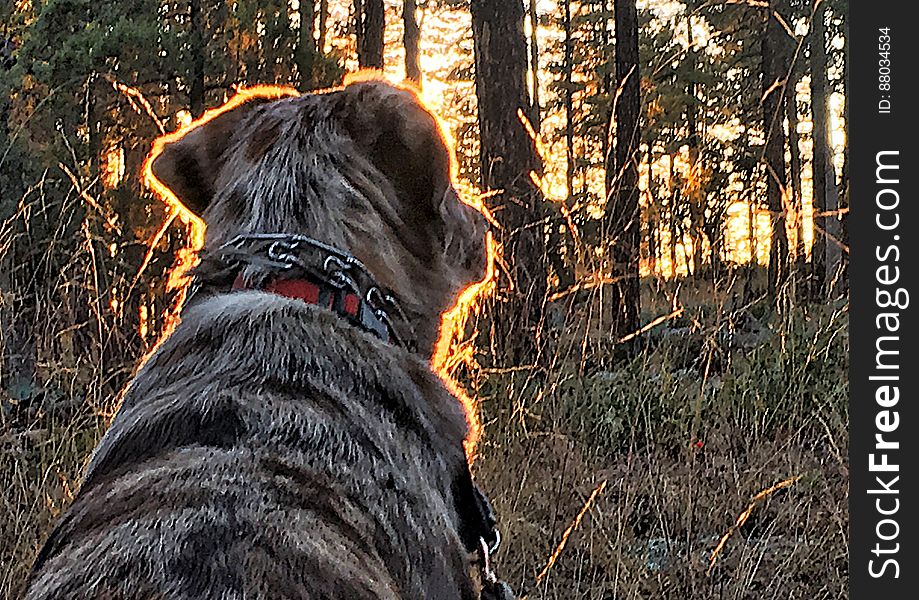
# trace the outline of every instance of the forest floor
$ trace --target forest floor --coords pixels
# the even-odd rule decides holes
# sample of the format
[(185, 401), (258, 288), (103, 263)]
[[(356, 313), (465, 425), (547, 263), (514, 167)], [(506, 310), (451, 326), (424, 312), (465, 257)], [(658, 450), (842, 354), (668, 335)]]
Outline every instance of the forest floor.
[(586, 347), (574, 326), (555, 341), (559, 358), (547, 370), (490, 369), (472, 381), (482, 406), (485, 429), (475, 473), (493, 498), (506, 541), (494, 560), (521, 598), (614, 600), (640, 598), (707, 599), (835, 599), (848, 597), (848, 303), (818, 304), (792, 303), (750, 293), (742, 277), (718, 290), (705, 281), (643, 284), (643, 324), (672, 313), (674, 292), (684, 309), (679, 316), (646, 333), (629, 358), (615, 360), (615, 367), (605, 367), (596, 344), (587, 361), (578, 349)]
[[(537, 599), (719, 598), (835, 599), (847, 597), (848, 461), (847, 303), (785, 306), (764, 295), (757, 299), (737, 281), (718, 290), (708, 282), (687, 280), (679, 282), (644, 282), (642, 323), (673, 312), (675, 293), (683, 312), (640, 336), (627, 356), (606, 356), (602, 339), (578, 334), (578, 327), (563, 327), (544, 344), (553, 354), (542, 366), (502, 365), (467, 373), (466, 384), (480, 399), (485, 428), (474, 471), (495, 504), (505, 542), (495, 557), (499, 572), (521, 596)], [(15, 598), (44, 535), (76, 490), (82, 468), (107, 425), (106, 410), (82, 405), (83, 392), (75, 386), (54, 410), (33, 409), (27, 426), (12, 426), (3, 412), (0, 418), (0, 598)]]

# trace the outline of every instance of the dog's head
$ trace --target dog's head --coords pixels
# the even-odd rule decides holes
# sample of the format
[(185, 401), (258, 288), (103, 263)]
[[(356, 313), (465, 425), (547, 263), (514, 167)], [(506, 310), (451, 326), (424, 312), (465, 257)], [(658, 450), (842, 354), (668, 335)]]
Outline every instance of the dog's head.
[(208, 226), (202, 258), (238, 234), (283, 232), (308, 236), (350, 252), (366, 265), (378, 282), (394, 292), (412, 323), (421, 353), (431, 353), (438, 335), (439, 315), (451, 306), (462, 289), (482, 277), (485, 264), (484, 232), (486, 223), (482, 215), (459, 199), (451, 180), (451, 155), (436, 119), (422, 105), (413, 92), (379, 81), (361, 81), (336, 90), (305, 95), (252, 94), (240, 97), (184, 134), (154, 150), (151, 173)]

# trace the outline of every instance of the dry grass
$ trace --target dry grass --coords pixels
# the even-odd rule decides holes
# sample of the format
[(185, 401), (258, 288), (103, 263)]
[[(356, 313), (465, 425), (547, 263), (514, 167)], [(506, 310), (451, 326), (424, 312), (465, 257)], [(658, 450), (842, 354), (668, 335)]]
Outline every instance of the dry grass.
[[(486, 369), (487, 375), (469, 379), (482, 397), (486, 432), (476, 473), (494, 498), (507, 541), (495, 561), (518, 593), (532, 599), (741, 598), (835, 599), (847, 597), (848, 558), (847, 367), (847, 306), (812, 306), (780, 313), (764, 306), (765, 298), (751, 306), (713, 303), (719, 297), (737, 299), (729, 290), (720, 295), (698, 284), (680, 295), (691, 301), (682, 320), (644, 340), (633, 356), (607, 368), (596, 356), (585, 363), (576, 352), (564, 356), (565, 341), (557, 343), (560, 359), (554, 367), (538, 374)], [(541, 572), (602, 481), (606, 489), (593, 500), (549, 572)], [(666, 301), (654, 307), (655, 292), (645, 289), (646, 321), (668, 310)], [(712, 568), (712, 554), (725, 539)]]
[[(684, 282), (678, 294), (672, 284), (646, 283), (644, 323), (673, 312), (674, 294), (685, 311), (637, 337), (630, 356), (611, 349), (579, 315), (585, 304), (571, 311), (563, 325), (545, 334), (546, 357), (536, 368), (497, 364), (466, 374), (467, 385), (480, 397), (486, 430), (476, 471), (499, 511), (505, 542), (496, 558), (499, 570), (521, 594), (533, 599), (720, 598), (846, 598), (847, 558), (847, 343), (845, 305), (775, 310), (776, 303), (754, 298), (744, 304), (739, 287)], [(162, 323), (153, 318), (146, 340), (137, 335), (140, 305), (159, 316), (172, 304), (161, 283), (182, 233), (176, 230), (162, 240), (140, 284), (131, 286), (147, 250), (132, 233), (113, 230), (61, 178), (31, 192), (13, 213), (0, 216), (0, 314), (4, 371), (0, 376), (0, 598), (14, 598), (51, 523), (67, 503), (121, 389)], [(745, 522), (731, 531), (710, 574), (706, 574), (714, 548), (759, 492), (793, 476), (800, 480), (757, 501)], [(26, 381), (8, 367), (17, 361)], [(163, 215), (150, 214), (151, 232)], [(108, 250), (112, 242), (120, 244), (114, 257)]]
[[(114, 411), (119, 393), (163, 325), (163, 316), (173, 304), (174, 295), (165, 291), (163, 273), (171, 266), (174, 249), (183, 242), (183, 232), (174, 229), (159, 241), (142, 282), (133, 283), (147, 250), (141, 241), (165, 218), (156, 205), (135, 222), (136, 230), (125, 230), (96, 207), (128, 200), (131, 190), (111, 191), (103, 203), (91, 197), (79, 181), (75, 187), (72, 171), (64, 169), (55, 175), (49, 172), (17, 201), (0, 193), (0, 491), (0, 598), (16, 598), (33, 559), (56, 516), (66, 507), (79, 483), (82, 470)], [(149, 314), (146, 337), (139, 334), (141, 307)]]

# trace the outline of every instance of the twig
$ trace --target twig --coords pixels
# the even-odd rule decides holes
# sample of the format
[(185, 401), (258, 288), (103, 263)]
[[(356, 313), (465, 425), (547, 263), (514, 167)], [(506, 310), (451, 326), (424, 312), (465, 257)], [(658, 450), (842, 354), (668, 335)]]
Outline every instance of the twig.
[(598, 495), (603, 492), (607, 484), (607, 480), (604, 480), (595, 488), (574, 520), (568, 527), (563, 534), (561, 539), (555, 550), (550, 557), (546, 565), (536, 578), (534, 585), (538, 585), (554, 565), (558, 559), (565, 547), (569, 537), (580, 524), (584, 516)]
[(617, 343), (622, 344), (646, 332), (660, 324), (677, 317), (682, 316), (684, 309), (681, 307), (668, 314), (659, 316), (646, 324), (636, 331), (621, 338)]
[(777, 491), (790, 486), (800, 480), (802, 476), (798, 475), (780, 482), (758, 493), (752, 498), (749, 505), (738, 517), (736, 521), (721, 538), (718, 544), (711, 554), (709, 567), (706, 571), (706, 576), (710, 575), (720, 553), (735, 530), (746, 522), (756, 505), (761, 501)]
[(113, 88), (124, 96), (138, 114), (146, 113), (154, 123), (158, 129), (161, 135), (166, 133), (165, 127), (162, 121), (156, 114), (152, 106), (146, 98), (138, 89), (122, 83), (118, 81), (112, 76), (108, 74), (102, 74), (102, 77), (111, 84)]
[(623, 276), (612, 277), (600, 276), (591, 276), (576, 284), (559, 292), (554, 293), (548, 297), (548, 302), (552, 302), (582, 290), (590, 289), (601, 286), (614, 284), (626, 278)]
[(61, 170), (70, 180), (74, 188), (83, 200), (102, 215), (101, 216), (105, 219), (109, 226), (118, 231), (117, 219), (111, 213), (111, 211), (107, 210), (88, 193), (85, 189), (83, 189), (75, 175), (69, 170), (67, 166), (59, 162), (58, 165)]

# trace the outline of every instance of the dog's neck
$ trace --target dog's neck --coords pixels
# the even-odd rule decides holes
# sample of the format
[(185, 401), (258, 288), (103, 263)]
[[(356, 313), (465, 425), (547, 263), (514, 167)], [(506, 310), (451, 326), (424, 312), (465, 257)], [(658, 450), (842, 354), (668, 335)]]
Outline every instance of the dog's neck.
[[(417, 343), (406, 316), (392, 293), (380, 286), (364, 265), (349, 253), (309, 237), (294, 234), (273, 233), (269, 234), (245, 234), (237, 236), (204, 258), (195, 273), (195, 282), (188, 300), (206, 288), (209, 293), (231, 292), (241, 290), (258, 290), (298, 300), (330, 310), (350, 324), (371, 334), (388, 343), (402, 347), (412, 352), (417, 351)], [(233, 284), (228, 288), (229, 278)]]

